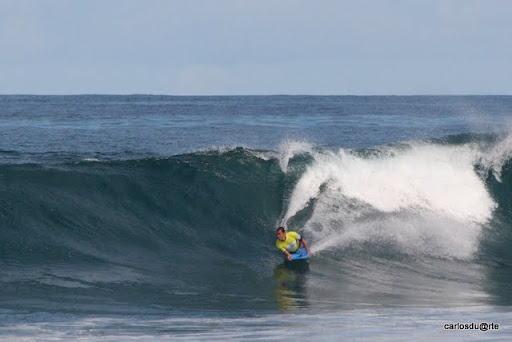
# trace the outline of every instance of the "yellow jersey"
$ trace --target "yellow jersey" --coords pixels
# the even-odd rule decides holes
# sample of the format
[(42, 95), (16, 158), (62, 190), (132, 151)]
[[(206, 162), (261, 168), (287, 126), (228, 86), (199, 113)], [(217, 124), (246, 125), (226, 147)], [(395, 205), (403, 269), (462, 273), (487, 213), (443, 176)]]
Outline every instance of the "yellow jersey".
[(276, 247), (281, 251), (283, 252), (287, 250), (291, 253), (295, 252), (299, 249), (300, 245), (301, 236), (297, 233), (293, 231), (290, 231), (286, 233), (286, 239), (283, 241), (277, 239), (276, 243)]

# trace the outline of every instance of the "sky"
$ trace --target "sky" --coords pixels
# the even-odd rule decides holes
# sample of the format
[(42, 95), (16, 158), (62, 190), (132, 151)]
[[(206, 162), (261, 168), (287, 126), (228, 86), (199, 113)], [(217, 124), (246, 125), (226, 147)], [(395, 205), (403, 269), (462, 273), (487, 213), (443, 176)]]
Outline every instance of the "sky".
[(69, 0), (0, 0), (0, 94), (157, 94), (180, 95), (258, 95), (281, 94), (345, 95), (487, 94), (512, 94), (512, 1), (504, 0), (314, 0)]

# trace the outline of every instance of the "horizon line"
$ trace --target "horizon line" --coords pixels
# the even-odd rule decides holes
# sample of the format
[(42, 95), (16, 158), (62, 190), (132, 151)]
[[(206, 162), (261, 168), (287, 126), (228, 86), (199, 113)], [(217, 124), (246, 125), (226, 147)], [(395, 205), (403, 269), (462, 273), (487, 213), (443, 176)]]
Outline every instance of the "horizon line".
[(471, 93), (465, 94), (461, 93), (447, 94), (434, 93), (414, 94), (306, 94), (308, 93), (300, 94), (219, 94), (170, 94), (148, 93), (76, 93), (56, 94), (34, 93), (0, 93), (0, 96), (158, 96), (181, 97), (269, 97), (273, 96), (278, 97), (278, 96), (287, 97), (285, 96), (294, 97), (307, 96), (314, 97), (344, 97), (342, 96), (351, 97), (394, 97), (392, 96), (401, 97), (428, 96), (432, 97), (451, 96), (512, 96), (512, 94), (500, 93), (492, 94), (494, 93)]

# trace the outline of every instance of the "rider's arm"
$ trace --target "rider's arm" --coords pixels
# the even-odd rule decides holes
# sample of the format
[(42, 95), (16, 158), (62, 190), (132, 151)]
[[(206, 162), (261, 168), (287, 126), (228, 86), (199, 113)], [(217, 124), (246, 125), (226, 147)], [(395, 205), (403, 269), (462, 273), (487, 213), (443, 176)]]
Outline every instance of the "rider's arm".
[(308, 254), (311, 255), (311, 253), (308, 247), (306, 240), (303, 238), (300, 240), (303, 245), (305, 248)]
[(292, 259), (292, 256), (290, 252), (289, 251), (285, 249), (284, 252), (284, 253), (289, 261), (293, 260)]

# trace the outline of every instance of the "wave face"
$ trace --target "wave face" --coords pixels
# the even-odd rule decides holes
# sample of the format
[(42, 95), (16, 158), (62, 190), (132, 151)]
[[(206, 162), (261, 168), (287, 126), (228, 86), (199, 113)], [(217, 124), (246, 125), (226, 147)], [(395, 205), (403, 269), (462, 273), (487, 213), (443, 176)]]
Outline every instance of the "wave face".
[[(90, 311), (141, 310), (230, 309), (272, 310), (292, 307), (415, 304), (507, 303), (511, 297), (509, 276), (511, 236), (512, 137), (491, 135), (458, 135), (439, 140), (410, 142), (361, 150), (323, 149), (304, 142), (284, 142), (279, 151), (260, 151), (243, 148), (204, 151), (158, 159), (63, 162), (51, 165), (29, 164), (0, 164), (0, 263), (2, 271), (0, 300), (5, 308), (16, 308)], [(281, 224), (305, 234), (315, 254), (306, 269), (290, 270), (280, 265), (281, 257), (274, 249), (274, 229)]]

